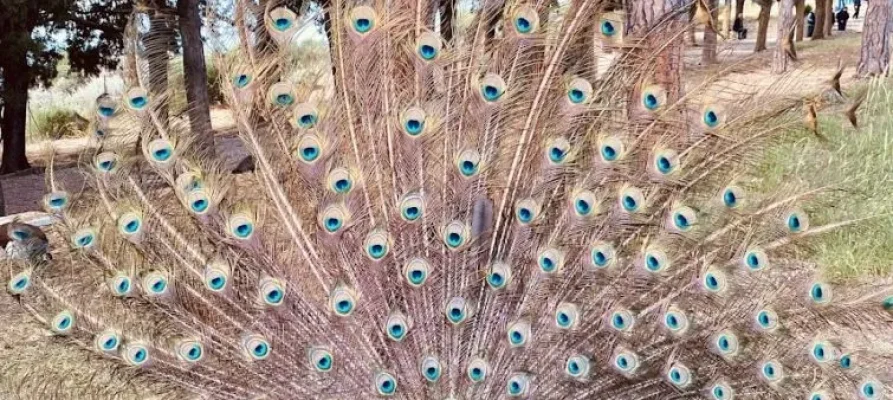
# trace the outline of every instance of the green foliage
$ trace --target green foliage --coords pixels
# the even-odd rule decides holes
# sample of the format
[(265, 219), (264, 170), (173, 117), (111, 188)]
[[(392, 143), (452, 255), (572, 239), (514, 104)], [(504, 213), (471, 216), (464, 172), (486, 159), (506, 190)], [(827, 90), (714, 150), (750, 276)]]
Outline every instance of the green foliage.
[(830, 116), (820, 116), (820, 132), (829, 139), (827, 143), (818, 140), (811, 133), (793, 134), (779, 146), (773, 146), (754, 175), (761, 178), (764, 190), (771, 191), (789, 184), (794, 176), (803, 181), (795, 182), (817, 188), (830, 186), (824, 195), (819, 197), (820, 206), (807, 210), (813, 225), (868, 218), (854, 225), (824, 234), (812, 241), (813, 258), (823, 269), (829, 279), (850, 279), (865, 275), (880, 276), (890, 273), (893, 256), (893, 204), (889, 200), (893, 195), (893, 117), (889, 111), (893, 106), (893, 81), (876, 81), (871, 84), (868, 99), (858, 115), (862, 126), (857, 130), (839, 113)]
[(74, 111), (67, 109), (50, 109), (41, 111), (31, 114), (28, 129), (28, 135), (34, 138), (53, 140), (76, 137), (86, 135), (89, 127), (89, 121)]

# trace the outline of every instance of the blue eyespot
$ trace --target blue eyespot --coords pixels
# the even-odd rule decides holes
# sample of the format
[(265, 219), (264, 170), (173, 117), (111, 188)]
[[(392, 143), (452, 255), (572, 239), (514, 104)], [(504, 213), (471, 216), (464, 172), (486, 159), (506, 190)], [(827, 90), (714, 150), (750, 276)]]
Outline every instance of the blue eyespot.
[(779, 381), (784, 377), (783, 371), (781, 366), (773, 361), (767, 361), (762, 365), (761, 370), (761, 374), (764, 379), (770, 383), (774, 383)]
[(519, 208), (517, 213), (519, 221), (523, 223), (528, 223), (532, 220), (533, 214), (530, 209), (524, 208)]
[(515, 27), (518, 32), (524, 34), (529, 33), (532, 29), (533, 25), (529, 20), (523, 17), (519, 17), (515, 19)]
[(387, 373), (379, 373), (376, 378), (376, 386), (379, 394), (384, 396), (388, 396), (392, 395), (396, 392), (397, 386), (397, 382), (395, 378), (391, 375)]
[(720, 123), (719, 117), (715, 111), (711, 110), (707, 110), (704, 114), (703, 119), (704, 124), (711, 128), (715, 127)]
[(441, 376), (441, 366), (439, 361), (434, 356), (429, 356), (424, 359), (421, 366), (422, 373), (425, 379), (430, 382), (434, 382), (438, 381)]
[(618, 154), (617, 150), (613, 147), (609, 145), (606, 145), (601, 148), (601, 152), (602, 158), (606, 161), (615, 161), (617, 158)]
[(170, 158), (172, 154), (171, 150), (167, 148), (163, 148), (163, 149), (156, 150), (156, 151), (152, 153), (155, 160), (160, 161), (165, 161)]
[(191, 207), (193, 211), (197, 213), (201, 213), (207, 210), (209, 206), (209, 202), (205, 199), (196, 199), (191, 203)]
[(339, 179), (334, 182), (334, 187), (335, 192), (340, 193), (344, 193), (350, 190), (352, 186), (352, 184), (350, 180), (346, 178), (342, 178), (344, 179)]
[(254, 346), (252, 350), (254, 355), (257, 357), (263, 357), (267, 355), (269, 351), (269, 346), (265, 343), (259, 343)]
[(734, 395), (734, 391), (731, 387), (724, 383), (717, 383), (712, 386), (710, 393), (714, 400), (728, 400), (732, 399)]
[(602, 34), (609, 37), (614, 36), (616, 33), (616, 29), (613, 23), (609, 21), (602, 21), (600, 29)]
[(298, 120), (298, 124), (301, 128), (308, 129), (314, 127), (317, 121), (316, 115), (310, 113), (299, 116)]
[(629, 311), (623, 310), (612, 312), (610, 320), (611, 325), (615, 330), (622, 331), (627, 331), (631, 329), (634, 322), (634, 317)]
[(115, 107), (100, 106), (98, 110), (99, 114), (104, 117), (110, 117), (114, 115), (115, 113)]
[(370, 31), (373, 26), (373, 24), (371, 20), (367, 18), (359, 18), (354, 21), (354, 27), (357, 32), (362, 33), (366, 33)]
[(294, 97), (288, 94), (284, 93), (282, 94), (278, 94), (276, 97), (276, 103), (281, 106), (288, 106), (294, 103)]
[(638, 359), (636, 355), (630, 352), (624, 350), (619, 352), (614, 356), (613, 361), (613, 365), (621, 372), (626, 374), (630, 374), (634, 372), (638, 367), (639, 363)]
[(253, 230), (253, 226), (249, 223), (243, 223), (236, 226), (235, 225), (234, 232), (236, 236), (242, 238), (246, 238), (252, 234)]
[(315, 363), (315, 368), (320, 371), (327, 371), (331, 369), (333, 364), (332, 357), (330, 356), (324, 356), (326, 357), (322, 357)]
[(115, 349), (116, 348), (118, 344), (118, 340), (116, 338), (112, 337), (104, 341), (102, 346), (104, 350), (110, 351)]
[(148, 104), (148, 99), (144, 96), (137, 96), (130, 99), (130, 104), (133, 108), (138, 109), (140, 109), (144, 107)]
[(389, 338), (396, 341), (402, 341), (406, 336), (409, 330), (405, 317), (399, 314), (389, 316), (386, 326), (387, 326), (387, 333)]
[(558, 147), (552, 147), (549, 151), (549, 157), (551, 161), (555, 163), (559, 163), (563, 162), (566, 156), (566, 152), (562, 149)]
[(427, 261), (422, 258), (414, 258), (407, 263), (404, 268), (404, 275), (411, 286), (418, 287), (424, 284), (428, 277), (430, 267)]
[(551, 272), (555, 270), (555, 262), (550, 258), (546, 256), (542, 256), (539, 263), (541, 269), (545, 272)]
[(839, 363), (840, 367), (844, 369), (848, 369), (852, 368), (853, 361), (852, 356), (853, 355), (848, 354), (843, 354), (840, 358)]
[(871, 400), (883, 398), (883, 387), (877, 383), (873, 381), (866, 381), (860, 385), (860, 398), (867, 400)]
[(342, 224), (341, 220), (337, 218), (333, 217), (330, 217), (325, 220), (325, 224), (326, 230), (330, 232), (334, 232), (341, 228)]
[(284, 31), (288, 29), (292, 26), (292, 22), (290, 19), (286, 18), (278, 18), (274, 20), (274, 24), (277, 30), (282, 31)]
[(795, 232), (800, 230), (801, 226), (801, 223), (799, 217), (795, 215), (790, 215), (787, 221), (788, 227), (791, 231)]
[(712, 292), (716, 292), (721, 290), (720, 282), (720, 278), (712, 272), (708, 272), (705, 276), (704, 281), (705, 286), (708, 290)]
[(252, 79), (249, 75), (245, 74), (237, 74), (233, 79), (233, 85), (237, 88), (241, 89), (246, 87), (247, 86), (248, 86)]
[(425, 60), (430, 60), (434, 59), (437, 55), (437, 51), (435, 47), (430, 45), (424, 44), (419, 47), (419, 55)]
[(658, 108), (660, 104), (658, 98), (653, 94), (648, 93), (650, 94), (646, 94), (643, 98), (643, 104), (648, 110), (652, 110), (652, 111)]
[(658, 170), (662, 173), (665, 174), (672, 172), (673, 168), (672, 162), (668, 158), (664, 156), (657, 157), (655, 162)]
[(424, 122), (419, 120), (413, 119), (406, 120), (405, 129), (410, 135), (415, 136), (421, 133), (424, 127)]
[(778, 323), (778, 319), (777, 315), (773, 312), (769, 310), (760, 310), (756, 315), (756, 320), (759, 327), (764, 330), (772, 330), (776, 328)]
[(811, 286), (810, 293), (810, 297), (813, 302), (817, 304), (824, 304), (828, 303), (831, 299), (831, 290), (829, 286), (825, 284), (821, 283), (815, 283)]
[(489, 101), (496, 101), (501, 97), (502, 93), (498, 87), (491, 85), (484, 85), (482, 89), (482, 93), (485, 99)]
[(336, 307), (339, 313), (345, 314), (350, 312), (352, 308), (352, 303), (346, 300), (342, 300), (336, 304)]
[(637, 209), (638, 208), (638, 204), (635, 198), (631, 196), (628, 195), (623, 197), (623, 201), (622, 199), (624, 209), (628, 211), (633, 211)]
[(91, 234), (86, 234), (77, 239), (77, 245), (80, 247), (88, 247), (92, 244), (94, 240), (94, 236)]
[(213, 278), (209, 281), (209, 285), (212, 289), (216, 290), (220, 290), (225, 285), (226, 281), (222, 276), (218, 276)]
[(369, 254), (374, 258), (380, 258), (384, 255), (385, 251), (385, 247), (383, 245), (379, 244), (375, 244), (371, 246), (370, 246), (368, 250)]
[(302, 148), (300, 154), (302, 159), (306, 162), (311, 162), (317, 159), (320, 153), (318, 147), (312, 146), (309, 146)]
[(882, 302), (882, 306), (884, 310), (889, 311), (893, 311), (893, 296), (887, 296)]
[(125, 226), (125, 231), (129, 233), (133, 233), (136, 232), (139, 227), (139, 222), (135, 220), (128, 222)]

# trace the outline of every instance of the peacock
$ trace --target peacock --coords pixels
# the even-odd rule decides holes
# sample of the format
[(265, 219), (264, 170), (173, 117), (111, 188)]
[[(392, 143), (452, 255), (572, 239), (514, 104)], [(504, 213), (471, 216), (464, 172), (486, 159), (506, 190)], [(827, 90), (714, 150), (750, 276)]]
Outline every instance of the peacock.
[[(323, 7), (331, 59), (332, 89), (322, 94), (291, 51), (321, 10), (267, 1), (259, 14), (238, 13), (250, 51), (232, 50), (214, 57), (223, 93), (240, 138), (254, 161), (249, 173), (231, 174), (222, 158), (202, 150), (189, 124), (168, 111), (174, 93), (152, 91), (155, 65), (138, 58), (126, 90), (98, 97), (92, 124), (97, 145), (80, 158), (87, 186), (67, 189), (50, 174), (43, 205), (55, 222), (44, 229), (18, 221), (5, 226), (7, 257), (2, 261), (7, 295), (48, 330), (44, 344), (73, 350), (60, 359), (95, 384), (116, 373), (160, 398), (181, 399), (629, 399), (882, 399), (893, 381), (893, 286), (884, 281), (834, 286), (798, 254), (800, 242), (859, 220), (812, 224), (804, 208), (827, 190), (790, 185), (766, 194), (743, 171), (783, 135), (802, 126), (802, 99), (779, 95), (797, 83), (784, 75), (768, 91), (748, 92), (715, 76), (685, 86), (680, 73), (687, 4), (635, 1), (624, 8), (598, 0), (575, 0), (565, 3), (483, 0), (465, 29), (448, 39), (428, 17), (434, 3), (331, 0)], [(22, 398), (65, 398), (75, 383), (43, 382), (37, 359), (3, 359), (4, 371), (17, 371), (33, 383)]]

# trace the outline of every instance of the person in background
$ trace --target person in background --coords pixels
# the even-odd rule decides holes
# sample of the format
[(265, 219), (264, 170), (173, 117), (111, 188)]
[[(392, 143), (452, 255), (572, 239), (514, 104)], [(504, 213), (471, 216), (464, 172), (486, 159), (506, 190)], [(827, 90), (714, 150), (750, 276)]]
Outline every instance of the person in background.
[(740, 40), (746, 38), (747, 30), (744, 26), (743, 19), (743, 14), (738, 14), (734, 21), (732, 30), (737, 33), (737, 38)]
[(812, 37), (815, 29), (816, 20), (816, 16), (811, 7), (808, 4), (806, 7), (806, 18), (805, 16), (806, 24), (806, 37)]
[(861, 6), (861, 0), (853, 0), (854, 12), (853, 17), (854, 19), (858, 19)]
[(838, 26), (838, 31), (845, 31), (846, 29), (847, 22), (850, 17), (846, 7), (843, 7), (836, 15)]

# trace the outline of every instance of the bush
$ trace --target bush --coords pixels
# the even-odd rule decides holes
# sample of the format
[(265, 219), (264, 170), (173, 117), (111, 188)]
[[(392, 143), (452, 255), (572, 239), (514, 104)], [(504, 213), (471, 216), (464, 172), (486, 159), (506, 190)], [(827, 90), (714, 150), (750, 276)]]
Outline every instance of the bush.
[(51, 109), (38, 111), (30, 116), (28, 135), (37, 138), (42, 138), (52, 140), (67, 138), (78, 137), (85, 135), (90, 125), (89, 121), (74, 111), (69, 109), (57, 109)]

